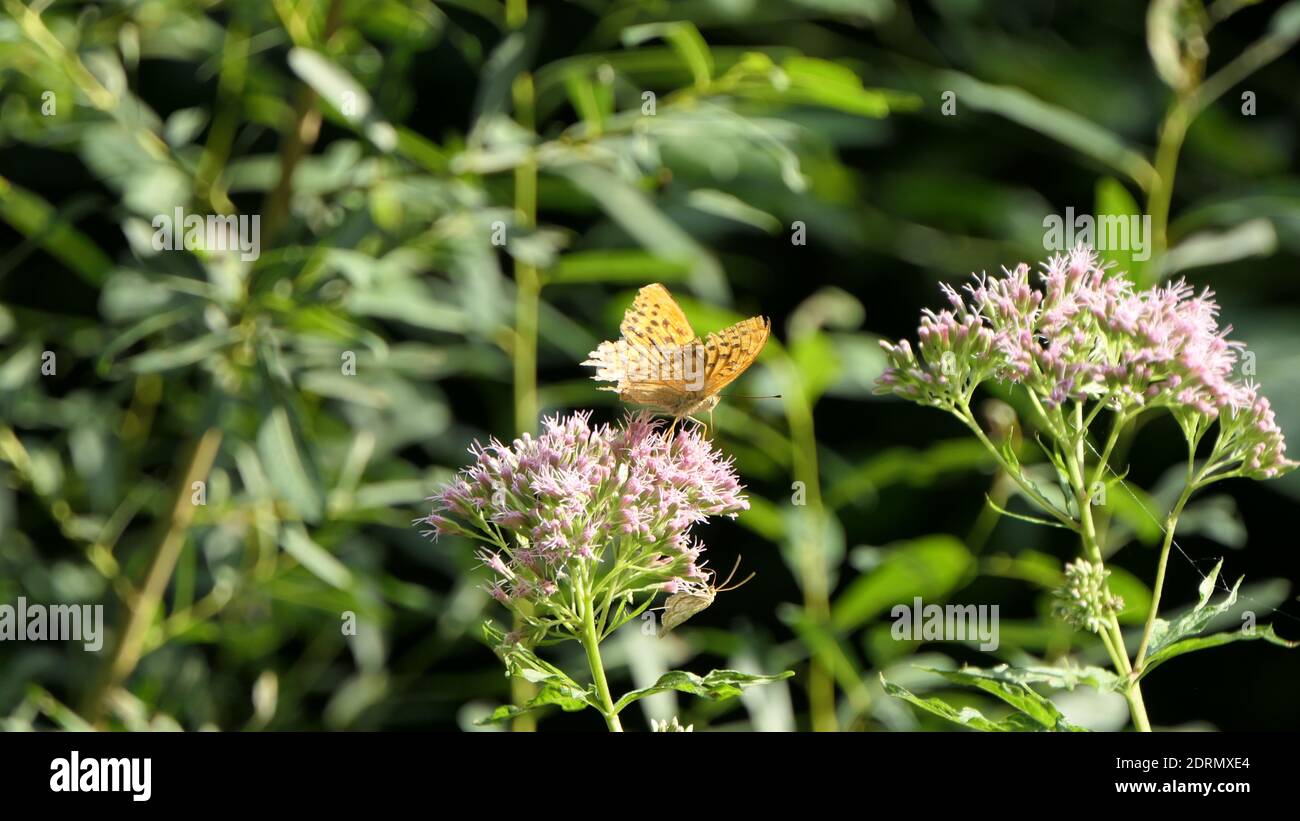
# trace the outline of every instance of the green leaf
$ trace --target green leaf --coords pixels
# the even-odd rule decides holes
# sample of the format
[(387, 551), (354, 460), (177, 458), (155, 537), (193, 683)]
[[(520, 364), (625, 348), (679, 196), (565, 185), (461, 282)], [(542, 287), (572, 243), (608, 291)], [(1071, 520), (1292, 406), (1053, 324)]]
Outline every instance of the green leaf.
[(1269, 256), (1277, 250), (1278, 234), (1272, 222), (1265, 218), (1256, 218), (1222, 231), (1204, 231), (1185, 238), (1167, 252), (1160, 260), (1160, 277), (1165, 278), (1190, 268), (1220, 265), (1254, 257)]
[(644, 697), (671, 690), (691, 694), (713, 701), (728, 699), (741, 694), (743, 688), (790, 678), (794, 675), (793, 670), (774, 675), (754, 675), (726, 669), (710, 671), (704, 678), (686, 671), (671, 671), (663, 675), (651, 686), (631, 691), (621, 697), (615, 705), (615, 713), (619, 712), (632, 703)]
[(942, 440), (923, 450), (898, 447), (880, 451), (858, 465), (849, 473), (836, 479), (826, 494), (826, 502), (832, 509), (860, 500), (865, 496), (873, 496), (881, 488), (899, 484), (912, 487), (927, 487), (946, 474), (977, 469), (993, 463), (993, 458), (981, 444), (970, 436), (957, 439)]
[[(870, 707), (870, 695), (865, 686), (865, 679), (856, 653), (844, 638), (838, 636), (817, 620), (809, 616), (803, 608), (788, 603), (781, 605), (778, 611), (780, 618), (791, 627), (814, 658), (819, 660), (825, 669), (830, 670), (845, 692), (849, 700), (859, 712), (866, 712)], [(891, 642), (896, 648), (899, 643)]]
[(1077, 113), (1043, 101), (1018, 88), (988, 84), (962, 73), (943, 70), (936, 79), (942, 89), (955, 91), (958, 105), (966, 104), (975, 109), (995, 113), (1051, 138), (1119, 171), (1134, 181), (1145, 191), (1149, 188), (1156, 176), (1155, 169), (1141, 153), (1128, 145), (1118, 136)]
[(822, 332), (813, 332), (792, 341), (789, 348), (790, 356), (800, 376), (800, 383), (803, 388), (806, 404), (813, 406), (829, 386), (835, 383), (840, 373), (840, 364), (837, 353), (830, 338)]
[(1039, 731), (1044, 728), (1023, 713), (1013, 713), (1005, 719), (995, 720), (987, 718), (977, 709), (970, 707), (956, 708), (938, 698), (921, 698), (902, 687), (886, 680), (881, 673), (880, 679), (886, 693), (891, 696), (905, 701), (932, 714), (974, 730), (993, 732)]
[(1042, 665), (1032, 665), (1021, 667), (1013, 667), (1003, 664), (987, 669), (965, 667), (962, 672), (989, 679), (1027, 686), (1034, 684), (1045, 684), (1055, 689), (1073, 690), (1077, 686), (1086, 685), (1103, 692), (1119, 690), (1124, 681), (1111, 671), (1096, 666), (1074, 667), (1061, 667)]
[(988, 506), (1000, 515), (1028, 523), (1043, 526), (1065, 529), (1071, 529), (1059, 521), (1052, 520), (1025, 514), (1021, 514), (1013, 512), (1001, 506), (994, 501), (990, 495), (986, 494), (986, 502)]
[(506, 115), (511, 108), (511, 87), (519, 73), (524, 70), (531, 59), (528, 31), (515, 31), (502, 38), (483, 66), (474, 105), (472, 120), (476, 125), (485, 119)]
[(1240, 641), (1264, 640), (1270, 643), (1290, 649), (1300, 647), (1300, 641), (1289, 641), (1275, 634), (1274, 627), (1270, 624), (1250, 630), (1244, 629), (1177, 641), (1164, 647), (1147, 658), (1138, 676), (1139, 680), (1147, 675), (1156, 667), (1171, 659), (1184, 654)]
[(859, 76), (851, 69), (827, 60), (800, 56), (786, 59), (780, 64), (791, 86), (784, 96), (794, 101), (818, 105), (856, 115), (877, 118), (884, 117), (893, 109), (906, 109), (919, 107), (919, 100), (911, 96), (865, 88)]
[(967, 548), (958, 540), (949, 535), (931, 535), (892, 547), (878, 568), (855, 579), (833, 604), (831, 622), (837, 631), (853, 630), (893, 605), (911, 602), (917, 595), (928, 601), (940, 601), (963, 580), (973, 563)]
[(714, 189), (701, 188), (690, 191), (686, 197), (686, 203), (695, 210), (756, 228), (771, 234), (779, 232), (782, 227), (782, 222), (770, 213), (757, 208), (732, 194)]
[(5, 177), (0, 177), (0, 217), (16, 231), (66, 265), (88, 283), (95, 285), (103, 284), (112, 267), (112, 261), (94, 242), (64, 219), (55, 208), (39, 196), (12, 184)]
[(35, 704), (41, 712), (57, 725), (59, 729), (70, 732), (93, 732), (95, 728), (91, 724), (70, 708), (60, 702), (50, 693), (37, 685), (29, 685), (27, 692), (27, 699)]
[(631, 26), (622, 31), (622, 40), (625, 46), (635, 46), (654, 38), (661, 38), (667, 41), (677, 55), (689, 68), (695, 86), (700, 89), (707, 88), (711, 81), (714, 68), (714, 61), (708, 45), (693, 23), (681, 21), (661, 23), (653, 23)]
[(598, 89), (590, 75), (574, 70), (566, 76), (565, 83), (570, 102), (583, 122), (598, 132), (611, 112), (611, 100), (607, 87), (603, 86)]
[(1076, 731), (1080, 729), (1069, 723), (1053, 703), (1024, 684), (1006, 679), (998, 675), (990, 675), (975, 667), (958, 671), (951, 671), (934, 669), (930, 671), (954, 683), (974, 687), (998, 698), (1043, 726), (1047, 729), (1057, 731)]
[(520, 676), (541, 685), (536, 695), (521, 706), (511, 705), (503, 705), (496, 708), (491, 715), (474, 723), (480, 726), (498, 723), (510, 720), (517, 716), (548, 706), (557, 706), (566, 712), (577, 712), (589, 707), (599, 708), (594, 685), (586, 689), (579, 688), (566, 678), (557, 675), (541, 676), (526, 671)]
[(680, 282), (690, 270), (690, 265), (684, 261), (662, 258), (642, 249), (610, 249), (606, 250), (578, 251), (563, 254), (547, 273), (547, 284), (606, 282), (640, 285), (649, 282)]
[(1148, 545), (1157, 543), (1163, 535), (1159, 517), (1156, 512), (1163, 508), (1143, 489), (1129, 482), (1118, 479), (1114, 481), (1106, 480), (1106, 508), (1118, 521), (1133, 531), (1139, 540)]
[(228, 329), (223, 331), (199, 336), (173, 347), (147, 351), (123, 362), (125, 366), (135, 374), (155, 373), (183, 367), (207, 360), (214, 354), (238, 342), (240, 338), (240, 332), (236, 329)]
[(1229, 610), (1236, 602), (1239, 588), (1244, 578), (1239, 578), (1223, 601), (1213, 605), (1209, 603), (1214, 592), (1219, 573), (1223, 563), (1222, 558), (1198, 586), (1199, 599), (1192, 609), (1183, 613), (1172, 621), (1157, 619), (1153, 626), (1149, 648), (1149, 655), (1153, 657), (1159, 654), (1163, 650), (1186, 638), (1198, 635), (1213, 619)]
[(1192, 81), (1183, 62), (1183, 51), (1180, 34), (1180, 12), (1185, 4), (1183, 0), (1154, 0), (1148, 7), (1146, 22), (1148, 50), (1158, 74), (1165, 83), (1175, 90), (1184, 89)]
[[(1130, 217), (1141, 216), (1144, 212), (1127, 188), (1119, 181), (1111, 177), (1103, 177), (1097, 181), (1095, 193), (1095, 214), (1098, 228), (1107, 224), (1107, 217), (1121, 218), (1126, 226), (1130, 224)], [(1150, 250), (1150, 237), (1146, 237), (1146, 254), (1138, 254), (1149, 258), (1141, 260), (1134, 258), (1137, 238), (1124, 232), (1128, 248), (1116, 248), (1098, 249), (1103, 261), (1113, 263), (1119, 272), (1126, 272), (1134, 282), (1144, 285), (1150, 285), (1148, 267)]]
[(284, 528), (282, 535), (281, 544), (285, 551), (316, 577), (336, 588), (346, 590), (352, 588), (353, 576), (346, 566), (312, 539), (301, 525), (294, 524)]
[(398, 138), (392, 126), (376, 116), (372, 100), (368, 92), (344, 70), (320, 53), (305, 48), (297, 47), (290, 50), (288, 62), (291, 69), (337, 111), (341, 114), (344, 121), (357, 127), (381, 150), (387, 152), (396, 149)]
[(957, 710), (939, 699), (920, 699), (902, 688), (892, 685), (881, 676), (886, 692), (942, 717), (976, 729), (996, 731), (1038, 730), (1078, 732), (1086, 729), (1070, 724), (1051, 701), (1035, 692), (1025, 684), (1010, 680), (1004, 676), (973, 668), (956, 671), (923, 668), (956, 684), (973, 687), (996, 697), (1016, 710), (1013, 715), (999, 722), (991, 721), (972, 708)]
[(301, 517), (310, 522), (316, 522), (321, 515), (323, 503), (318, 485), (308, 467), (297, 441), (288, 413), (283, 406), (276, 406), (267, 415), (260, 428), (257, 442), (259, 454), (273, 486), (285, 501), (292, 505)]
[(663, 213), (656, 205), (641, 192), (621, 178), (594, 165), (572, 165), (555, 169), (599, 204), (603, 212), (649, 252), (689, 266), (691, 286), (703, 297), (720, 302), (728, 302), (726, 280), (714, 257), (692, 237)]

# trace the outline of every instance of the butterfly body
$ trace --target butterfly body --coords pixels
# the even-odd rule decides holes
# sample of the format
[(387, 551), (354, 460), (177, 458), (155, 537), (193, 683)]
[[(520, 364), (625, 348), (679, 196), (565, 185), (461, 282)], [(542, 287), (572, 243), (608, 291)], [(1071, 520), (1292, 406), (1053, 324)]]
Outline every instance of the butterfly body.
[(602, 342), (583, 364), (596, 367), (595, 380), (616, 383), (601, 389), (617, 392), (623, 400), (678, 419), (713, 410), (718, 403), (720, 390), (740, 376), (762, 351), (770, 331), (770, 323), (763, 317), (752, 317), (700, 340), (667, 288), (657, 283), (641, 288), (620, 325), (621, 339)]

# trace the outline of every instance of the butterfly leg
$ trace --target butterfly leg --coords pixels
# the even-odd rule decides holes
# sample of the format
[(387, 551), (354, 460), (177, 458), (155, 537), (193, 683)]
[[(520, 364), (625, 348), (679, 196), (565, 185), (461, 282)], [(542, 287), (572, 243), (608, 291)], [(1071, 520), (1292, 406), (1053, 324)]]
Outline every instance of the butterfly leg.
[(713, 413), (710, 409), (709, 416), (709, 422), (705, 423), (703, 420), (697, 419), (693, 420), (699, 425), (705, 438), (712, 438), (711, 436), (713, 428), (712, 426), (713, 422)]

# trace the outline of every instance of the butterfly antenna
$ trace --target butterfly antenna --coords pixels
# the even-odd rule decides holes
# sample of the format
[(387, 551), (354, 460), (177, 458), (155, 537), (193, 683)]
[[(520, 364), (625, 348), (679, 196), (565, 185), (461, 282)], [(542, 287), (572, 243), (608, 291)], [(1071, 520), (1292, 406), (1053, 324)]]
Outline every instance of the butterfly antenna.
[(759, 395), (755, 396), (736, 394), (726, 394), (725, 396), (729, 398), (734, 398), (750, 400), (763, 399), (780, 399), (784, 397), (780, 394), (774, 395)]
[[(725, 588), (726, 586), (731, 580), (738, 566), (740, 558), (738, 555), (737, 560), (728, 576), (721, 585), (715, 586), (714, 590)], [(715, 578), (716, 580), (716, 573)]]
[(745, 579), (733, 585), (729, 586), (724, 585), (723, 587), (715, 588), (715, 593), (732, 591), (742, 586), (756, 576), (756, 572), (751, 572)]
[(721, 585), (715, 588), (715, 590), (725, 590), (737, 571), (742, 557), (738, 555), (732, 569), (731, 570), (726, 579)]

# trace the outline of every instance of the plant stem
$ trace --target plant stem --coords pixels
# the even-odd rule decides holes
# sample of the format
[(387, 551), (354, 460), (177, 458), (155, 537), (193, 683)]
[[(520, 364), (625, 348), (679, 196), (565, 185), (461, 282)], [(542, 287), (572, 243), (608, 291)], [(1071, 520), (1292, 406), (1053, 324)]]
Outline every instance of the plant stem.
[[(1099, 566), (1104, 566), (1092, 511), (1092, 502), (1085, 476), (1086, 461), (1084, 451), (1087, 430), (1083, 424), (1082, 403), (1075, 403), (1075, 424), (1073, 447), (1066, 450), (1066, 465), (1079, 513), (1080, 534), (1086, 556)], [(1151, 728), (1138, 682), (1134, 676), (1117, 618), (1112, 614), (1107, 624), (1102, 626), (1102, 637), (1117, 673), (1127, 679), (1124, 692), (1135, 727), (1142, 732), (1150, 732)]]
[[(803, 531), (795, 536), (800, 560), (800, 578), (805, 613), (819, 628), (828, 625), (830, 618), (830, 587), (823, 544), (824, 524), (824, 509), (821, 495), (817, 443), (812, 410), (802, 379), (792, 360), (787, 357), (781, 361), (788, 388), (782, 392), (791, 435), (793, 474), (803, 484), (806, 496), (802, 519)], [(809, 667), (808, 688), (811, 729), (815, 732), (837, 732), (838, 725), (833, 667), (817, 654), (812, 654)]]
[(190, 502), (194, 482), (206, 481), (216, 457), (223, 435), (219, 428), (210, 428), (202, 435), (180, 480), (168, 527), (159, 543), (140, 591), (129, 606), (129, 616), (113, 655), (98, 685), (87, 700), (86, 715), (92, 722), (97, 721), (109, 694), (132, 673), (143, 653), (147, 631), (152, 624), (185, 543), (186, 533), (196, 507)]
[(1178, 519), (1194, 489), (1193, 483), (1189, 482), (1184, 489), (1178, 501), (1166, 519), (1164, 539), (1162, 543), (1150, 608), (1146, 621), (1134, 664), (1136, 670), (1141, 671), (1143, 666), (1157, 616), (1171, 546), (1173, 542)]
[(1066, 516), (1031, 484), (1025, 478), (1022, 472), (1006, 460), (1001, 452), (988, 438), (975, 419), (968, 405), (963, 405), (957, 409), (957, 416), (974, 434), (977, 438), (993, 456), (1005, 474), (1017, 484), (1023, 492), (1041, 508), (1071, 530), (1078, 530), (1078, 523)]
[(1174, 182), (1178, 158), (1191, 118), (1186, 97), (1181, 95), (1174, 100), (1161, 126), (1154, 164), (1157, 173), (1147, 201), (1147, 210), (1152, 222), (1152, 271), (1168, 247), (1168, 226)]
[[(279, 174), (276, 184), (264, 201), (262, 209), (264, 215), (263, 240), (269, 245), (288, 219), (295, 173), (302, 159), (308, 155), (317, 140), (322, 122), (321, 112), (317, 105), (319, 94), (304, 82), (300, 88), (290, 121), (286, 123), (279, 154)], [(320, 44), (325, 45), (342, 24), (344, 10), (342, 0), (330, 0)]]
[(584, 594), (583, 611), (583, 624), (582, 643), (586, 652), (588, 662), (602, 707), (601, 711), (610, 732), (622, 732), (623, 728), (614, 707), (599, 651), (599, 639), (595, 624), (594, 613), (594, 600), (589, 591)]
[(1152, 731), (1139, 684), (1134, 680), (1125, 694), (1136, 729), (1140, 732), (1148, 733)]
[[(540, 278), (535, 267), (516, 259), (514, 265), (516, 298), (513, 343), (514, 418), (516, 434), (534, 431), (537, 421), (537, 355)], [(514, 171), (514, 207), (519, 228), (530, 231), (537, 224), (537, 164), (531, 153)], [(512, 87), (512, 99), (515, 119), (523, 127), (531, 131), (535, 126), (534, 110), (535, 102), (534, 86), (529, 73), (523, 72), (515, 78)], [(506, 12), (509, 29), (518, 31), (526, 24), (528, 12), (527, 0), (508, 0)], [(516, 704), (524, 704), (536, 694), (536, 687), (521, 678), (513, 678), (511, 684), (512, 698)], [(514, 732), (530, 732), (536, 729), (536, 719), (529, 713), (514, 718), (511, 726)], [(517, 615), (513, 625), (517, 630), (522, 623)]]

